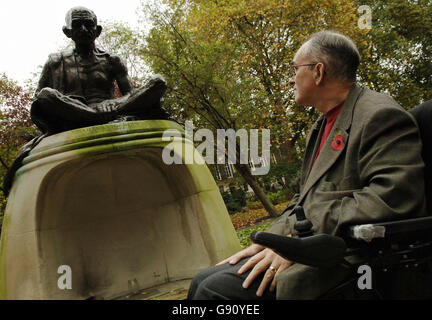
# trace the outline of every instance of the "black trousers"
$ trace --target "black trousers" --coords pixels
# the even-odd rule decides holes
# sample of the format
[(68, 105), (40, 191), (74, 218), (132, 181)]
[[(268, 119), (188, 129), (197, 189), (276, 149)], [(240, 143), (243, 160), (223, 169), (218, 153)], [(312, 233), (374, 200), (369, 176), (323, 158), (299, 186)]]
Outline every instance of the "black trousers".
[(213, 266), (205, 269), (196, 275), (193, 279), (190, 286), (187, 299), (190, 300), (276, 300), (276, 292), (270, 292), (268, 287), (264, 292), (262, 297), (257, 297), (256, 292), (263, 278), (264, 273), (260, 274), (247, 289), (242, 288), (242, 284), (252, 269), (252, 268), (240, 276), (237, 272), (240, 268), (249, 258), (245, 258), (234, 265), (227, 263), (217, 266)]

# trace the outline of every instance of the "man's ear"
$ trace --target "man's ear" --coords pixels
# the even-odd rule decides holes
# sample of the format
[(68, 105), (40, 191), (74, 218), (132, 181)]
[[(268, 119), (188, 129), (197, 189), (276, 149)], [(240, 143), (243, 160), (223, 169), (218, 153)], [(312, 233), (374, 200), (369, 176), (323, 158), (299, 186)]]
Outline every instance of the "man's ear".
[(62, 29), (64, 34), (69, 38), (71, 38), (71, 29), (70, 29), (65, 26), (64, 25)]
[(314, 77), (315, 83), (317, 86), (321, 84), (323, 82), (325, 73), (326, 73), (325, 69), (325, 65), (323, 63), (319, 63), (315, 66), (315, 70)]
[(97, 25), (96, 30), (97, 28), (96, 33), (96, 37), (98, 37), (101, 33), (103, 28), (101, 27), (103, 26)]

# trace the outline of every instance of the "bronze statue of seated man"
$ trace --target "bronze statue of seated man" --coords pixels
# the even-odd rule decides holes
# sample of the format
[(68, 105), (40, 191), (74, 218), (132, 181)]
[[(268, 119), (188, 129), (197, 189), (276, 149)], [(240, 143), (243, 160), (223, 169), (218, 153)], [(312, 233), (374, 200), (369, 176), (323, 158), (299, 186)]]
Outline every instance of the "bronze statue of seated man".
[[(167, 87), (164, 79), (159, 75), (152, 76), (144, 86), (134, 91), (125, 65), (119, 57), (105, 52), (96, 48), (95, 39), (100, 35), (102, 28), (97, 22), (97, 18), (93, 11), (83, 7), (74, 7), (66, 13), (66, 25), (62, 28), (66, 36), (75, 42), (75, 48), (50, 55), (43, 69), (36, 92), (36, 98), (31, 107), (30, 113), (32, 120), (44, 134), (35, 138), (24, 146), (9, 169), (2, 184), (6, 195), (10, 191), (16, 171), (22, 166), (23, 160), (42, 139), (49, 135), (78, 128), (108, 123), (133, 120), (160, 119), (172, 120), (169, 115), (161, 106), (161, 99)], [(114, 98), (116, 82), (122, 96), (119, 98)]]
[[(154, 119), (169, 119), (169, 115), (161, 106), (161, 99), (167, 87), (164, 78), (159, 75), (152, 76), (144, 86), (134, 91), (125, 65), (117, 55), (107, 53), (95, 47), (95, 39), (100, 35), (102, 28), (97, 22), (97, 18), (93, 11), (83, 7), (75, 7), (66, 12), (66, 24), (63, 28), (64, 34), (75, 42), (75, 48), (50, 55), (43, 69), (36, 93), (36, 98), (31, 107), (31, 117), (34, 123), (46, 134), (51, 134), (82, 127), (102, 124), (115, 121)], [(122, 96), (119, 98), (114, 98), (116, 82)]]

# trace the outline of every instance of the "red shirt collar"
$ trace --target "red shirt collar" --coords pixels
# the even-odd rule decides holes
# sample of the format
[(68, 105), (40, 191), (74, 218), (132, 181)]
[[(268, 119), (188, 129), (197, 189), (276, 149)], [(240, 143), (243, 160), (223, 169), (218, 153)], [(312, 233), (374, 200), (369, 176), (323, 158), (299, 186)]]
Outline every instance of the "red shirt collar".
[(345, 101), (342, 101), (341, 103), (334, 107), (329, 111), (325, 114), (325, 115), (327, 122), (327, 123), (335, 121), (335, 120), (338, 116), (342, 108)]

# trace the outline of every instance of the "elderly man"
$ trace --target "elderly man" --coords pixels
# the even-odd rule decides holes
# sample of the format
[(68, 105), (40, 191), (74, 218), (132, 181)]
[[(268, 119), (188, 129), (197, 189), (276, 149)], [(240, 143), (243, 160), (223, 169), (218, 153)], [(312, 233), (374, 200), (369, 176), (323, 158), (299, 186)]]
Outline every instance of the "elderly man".
[[(339, 234), (342, 225), (406, 218), (425, 214), (423, 183), (423, 162), (421, 158), (421, 145), (418, 129), (413, 118), (389, 97), (355, 85), (356, 73), (360, 59), (357, 48), (351, 40), (343, 35), (329, 31), (322, 31), (315, 34), (300, 47), (293, 60), (293, 72), (290, 82), (294, 87), (295, 99), (299, 105), (312, 106), (322, 113), (314, 125), (308, 137), (302, 170), (300, 193), (295, 195), (283, 216), (270, 227), (269, 232), (288, 236), (295, 235), (293, 208), (298, 205), (303, 206), (307, 217), (313, 224), (313, 230), (317, 233)], [(348, 277), (344, 268), (323, 269), (313, 268), (286, 260), (271, 250), (254, 244), (216, 265), (199, 273), (192, 281), (188, 299), (316, 299)]]
[[(161, 107), (161, 98), (166, 89), (165, 79), (158, 75), (152, 77), (145, 86), (133, 92), (133, 88), (125, 65), (118, 56), (99, 50), (95, 45), (95, 39), (100, 35), (102, 28), (97, 22), (97, 18), (93, 11), (83, 7), (75, 7), (66, 12), (66, 24), (63, 28), (64, 34), (75, 42), (75, 48), (58, 53), (51, 54), (43, 69), (36, 93), (36, 99), (32, 105), (31, 116), (34, 123), (45, 133), (51, 134), (76, 128), (107, 123), (111, 121), (117, 121), (147, 119), (169, 119), (168, 115)], [(114, 98), (115, 88), (115, 81), (123, 97)]]

